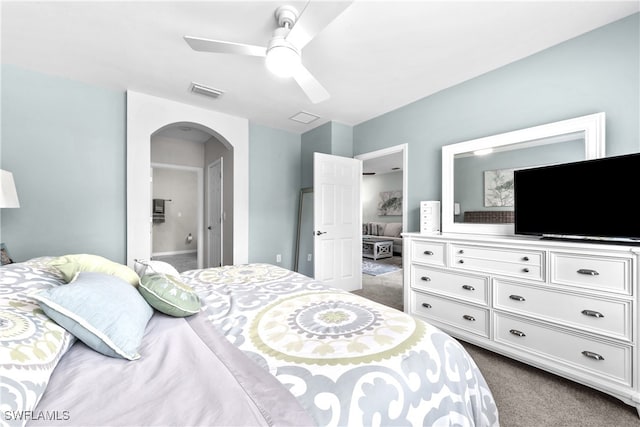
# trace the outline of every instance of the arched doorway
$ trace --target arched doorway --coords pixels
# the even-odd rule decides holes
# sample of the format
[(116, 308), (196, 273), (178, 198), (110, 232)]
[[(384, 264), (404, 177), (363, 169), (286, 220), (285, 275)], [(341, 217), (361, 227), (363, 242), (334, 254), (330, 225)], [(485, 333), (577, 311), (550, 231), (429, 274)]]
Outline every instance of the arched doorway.
[(249, 172), (248, 157), (248, 120), (164, 99), (129, 91), (127, 95), (127, 264), (133, 266), (135, 259), (148, 259), (151, 255), (151, 223), (150, 208), (151, 198), (150, 174), (151, 170), (150, 143), (151, 135), (161, 128), (179, 123), (191, 123), (208, 132), (224, 145), (233, 151), (233, 197), (232, 258), (229, 263), (248, 263), (248, 176)]

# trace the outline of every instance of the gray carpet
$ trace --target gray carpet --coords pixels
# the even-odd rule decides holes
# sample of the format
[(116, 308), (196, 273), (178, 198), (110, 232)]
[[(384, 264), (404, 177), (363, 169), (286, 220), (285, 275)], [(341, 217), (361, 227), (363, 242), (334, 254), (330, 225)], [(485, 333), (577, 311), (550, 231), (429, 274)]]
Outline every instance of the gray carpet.
[[(615, 398), (587, 387), (462, 341), (461, 341), (482, 372), (493, 393), (499, 412), (501, 427), (640, 427), (640, 419), (635, 408), (625, 404)], [(402, 269), (400, 271), (379, 276), (363, 275), (363, 289), (354, 293), (377, 302), (402, 310), (403, 304)], [(400, 256), (384, 260), (390, 263), (402, 262)]]
[[(371, 276), (367, 274), (362, 274), (362, 289), (357, 291), (353, 291), (353, 293), (394, 308), (403, 311), (404, 307), (403, 300), (403, 270), (401, 269), (393, 272), (377, 276)], [(392, 256), (394, 257), (377, 260), (377, 262), (385, 264), (391, 264), (402, 267), (402, 257), (398, 256)]]

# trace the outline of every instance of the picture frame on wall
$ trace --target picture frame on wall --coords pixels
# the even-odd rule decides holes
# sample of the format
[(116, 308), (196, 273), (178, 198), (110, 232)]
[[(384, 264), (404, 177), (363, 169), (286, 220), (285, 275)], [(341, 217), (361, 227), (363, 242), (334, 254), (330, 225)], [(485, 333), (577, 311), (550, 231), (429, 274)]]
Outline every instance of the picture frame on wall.
[(402, 215), (402, 190), (397, 190), (395, 191), (385, 191), (379, 193), (378, 212), (378, 216), (397, 216)]
[(508, 169), (500, 169), (484, 171), (484, 207), (514, 207), (514, 171), (513, 167)]

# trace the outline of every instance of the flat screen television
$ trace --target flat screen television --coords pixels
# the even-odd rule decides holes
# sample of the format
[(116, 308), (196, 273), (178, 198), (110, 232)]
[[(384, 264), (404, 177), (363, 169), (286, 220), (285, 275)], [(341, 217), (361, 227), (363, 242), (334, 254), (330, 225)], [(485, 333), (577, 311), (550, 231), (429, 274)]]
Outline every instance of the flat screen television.
[(640, 153), (517, 170), (514, 173), (514, 199), (515, 233), (521, 235), (538, 235), (548, 238), (571, 239), (583, 239), (595, 241), (640, 244), (640, 213), (636, 207), (640, 199)]

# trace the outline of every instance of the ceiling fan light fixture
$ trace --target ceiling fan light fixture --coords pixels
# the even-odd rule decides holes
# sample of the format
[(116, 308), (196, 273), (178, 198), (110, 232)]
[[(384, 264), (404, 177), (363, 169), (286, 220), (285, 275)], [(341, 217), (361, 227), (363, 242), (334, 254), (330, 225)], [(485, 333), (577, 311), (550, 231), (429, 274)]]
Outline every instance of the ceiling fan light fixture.
[(301, 62), (300, 56), (297, 50), (291, 46), (286, 44), (275, 44), (268, 49), (266, 56), (266, 65), (270, 72), (280, 77), (289, 77), (293, 76), (297, 68), (300, 66)]

